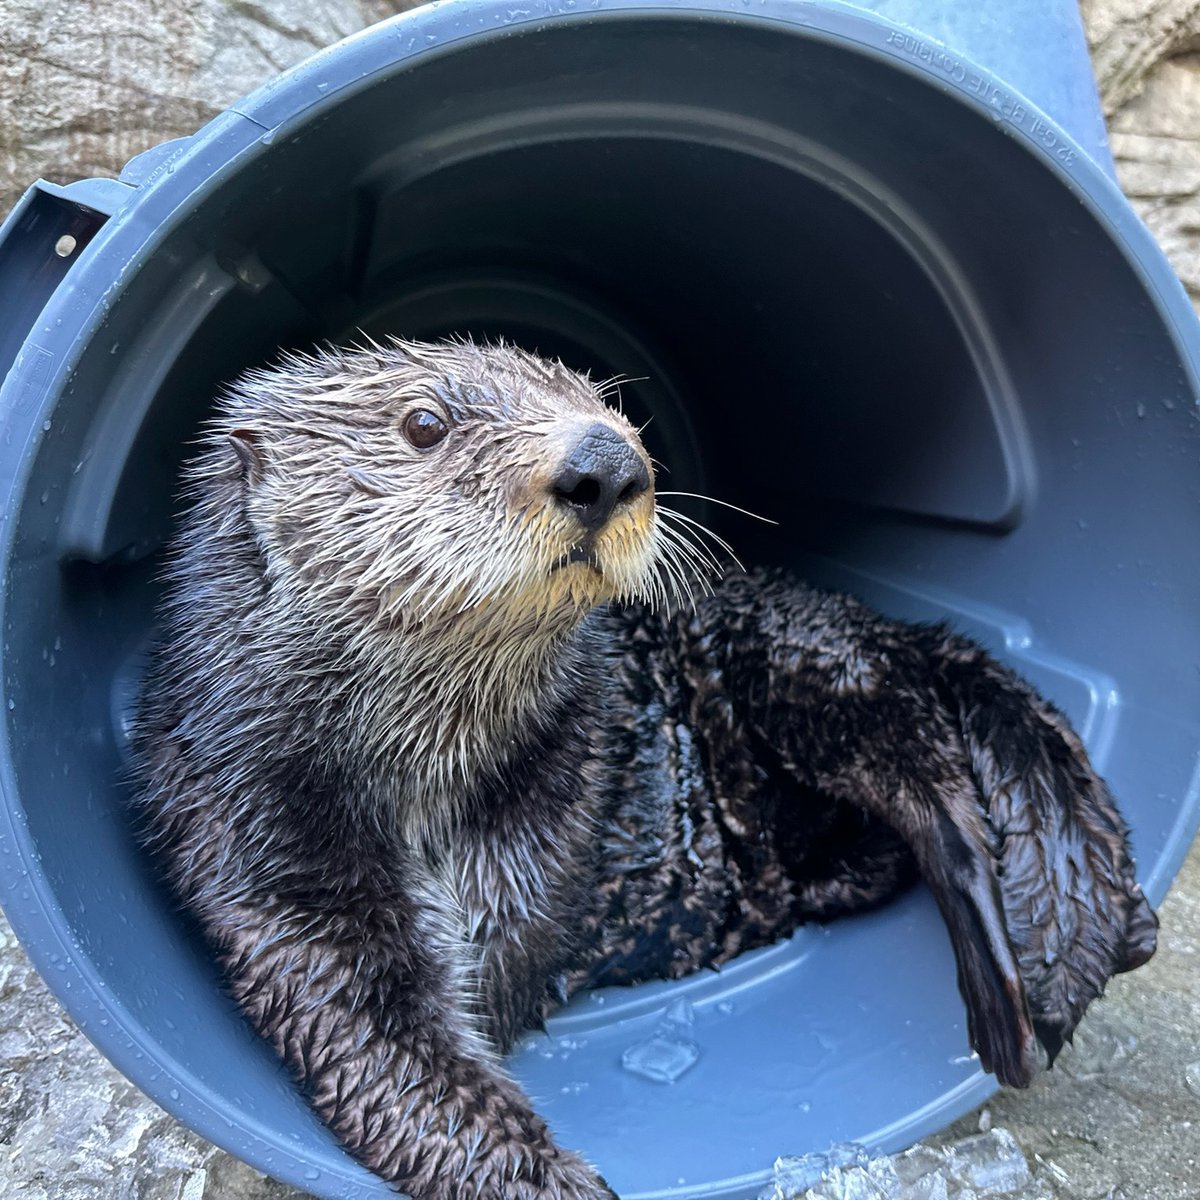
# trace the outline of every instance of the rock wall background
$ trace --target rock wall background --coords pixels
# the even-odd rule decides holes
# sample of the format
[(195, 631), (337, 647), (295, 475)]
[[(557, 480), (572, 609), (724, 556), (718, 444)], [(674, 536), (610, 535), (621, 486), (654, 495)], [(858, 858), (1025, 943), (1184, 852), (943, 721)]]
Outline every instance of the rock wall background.
[(195, 0), (189, 3), (145, 0), (0, 0), (0, 211), (7, 212), (26, 185), (39, 175), (57, 183), (94, 175), (115, 175), (132, 155), (168, 139), (188, 135), (246, 93), (312, 53), (394, 13), (416, 5), (410, 0)]
[(1082, 0), (1081, 4), (1122, 187), (1161, 244), (1195, 301), (1200, 303), (1200, 0)]
[[(197, 0), (184, 4), (129, 0), (0, 0), (0, 214), (37, 175), (59, 182), (116, 172), (133, 154), (169, 138), (188, 134), (240, 96), (314, 51), (411, 4), (398, 0)], [(1006, 1093), (946, 1134), (951, 1141), (995, 1120), (1015, 1132), (1035, 1178), (1027, 1194), (1097, 1200), (1183, 1200), (1200, 1194), (1200, 852), (1195, 850), (1165, 908), (1161, 951), (1148, 968), (1117, 981), (1057, 1070), (1024, 1093)], [(178, 1125), (111, 1068), (62, 1014), (0, 917), (0, 1200), (281, 1200), (301, 1194), (264, 1178)], [(1200, 0), (1081, 0), (1122, 184), (1200, 306)]]

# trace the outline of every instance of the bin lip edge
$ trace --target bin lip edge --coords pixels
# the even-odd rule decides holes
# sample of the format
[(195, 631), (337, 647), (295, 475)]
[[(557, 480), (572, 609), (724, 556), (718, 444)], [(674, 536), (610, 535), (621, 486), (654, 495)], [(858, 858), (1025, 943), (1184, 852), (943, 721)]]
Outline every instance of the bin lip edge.
[[(374, 85), (385, 74), (472, 41), (575, 20), (637, 15), (649, 18), (709, 16), (733, 24), (754, 24), (840, 44), (892, 64), (972, 109), (982, 119), (991, 109), (957, 82), (882, 42), (881, 34), (895, 30), (917, 35), (870, 13), (772, 4), (773, 16), (717, 10), (716, 3), (649, 7), (626, 0), (602, 0), (599, 10), (531, 16), (496, 30), (471, 30), (433, 48), (423, 46), (380, 64), (375, 70), (318, 99), (307, 99), (272, 127), (260, 120), (267, 100), (276, 105), (307, 86), (315, 55), (235, 104), (199, 131), (167, 171), (154, 172), (101, 231), (42, 311), (22, 349), (37, 344), (37, 328), (62, 319), (62, 329), (75, 328), (69, 352), (62, 353), (27, 421), (36, 430), (104, 318), (107, 306), (138, 272), (130, 272), (118, 289), (111, 286), (129, 264), (141, 263), (193, 210), (219, 190), (226, 177), (269, 148), (269, 137), (290, 122), (305, 123), (359, 89)], [(1166, 257), (1108, 173), (1053, 120), (1021, 97), (1021, 101), (1079, 155), (1074, 166), (1065, 166), (1024, 127), (1010, 126), (1012, 135), (1064, 184), (1108, 234), (1134, 272), (1172, 340), (1193, 392), (1200, 396), (1200, 348), (1195, 313)], [(50, 952), (70, 957), (76, 985), (65, 1002), (57, 989), (55, 998), (86, 1025), (85, 1033), (115, 1062), (126, 1062), (135, 1040), (94, 979), (73, 964), (78, 955), (65, 942), (66, 921), (54, 898), (35, 888), (30, 905), (7, 904), (8, 917), (40, 974), (51, 978)], [(260, 1135), (245, 1112), (236, 1112), (239, 1135), (260, 1143), (254, 1157), (243, 1144), (231, 1152), (300, 1187), (313, 1187), (288, 1140)], [(7, 724), (0, 732), (0, 795), (6, 799), (0, 842), (15, 850), (16, 865), (35, 866), (38, 857), (7, 802), (17, 796), (11, 773)], [(0, 561), (8, 563), (27, 476), (21, 465), (33, 457), (25, 453), (8, 475), (0, 511)], [(145, 1049), (145, 1060), (118, 1068), (173, 1112), (176, 1105), (166, 1094), (175, 1059), (154, 1057)], [(218, 1144), (230, 1146), (225, 1116), (203, 1096), (189, 1110), (187, 1124)], [(396, 16), (355, 36), (349, 43), (390, 36), (395, 25), (420, 29), (424, 22), (443, 23), (451, 11), (427, 8)], [(15, 368), (0, 388), (0, 420), (13, 402), (19, 373)], [(365, 1189), (340, 1195), (375, 1195), (348, 1172), (329, 1174), (339, 1186)], [(995, 80), (991, 72), (949, 52), (985, 80)], [(99, 1037), (95, 1019), (102, 1011), (112, 1022)], [(295, 1173), (282, 1171), (279, 1157), (295, 1158)], [(1186, 847), (1164, 880), (1163, 889), (1182, 863)], [(0, 624), (8, 590), (0, 586)], [(347, 42), (321, 53), (336, 56)], [(1018, 95), (996, 81), (995, 86), (1011, 97)], [(488, 0), (486, 10), (500, 10), (501, 4)], [(161, 207), (161, 220), (144, 219)], [(948, 1102), (962, 1085), (939, 1099)], [(15, 892), (4, 880), (6, 899)], [(912, 1123), (913, 1113), (894, 1129)]]

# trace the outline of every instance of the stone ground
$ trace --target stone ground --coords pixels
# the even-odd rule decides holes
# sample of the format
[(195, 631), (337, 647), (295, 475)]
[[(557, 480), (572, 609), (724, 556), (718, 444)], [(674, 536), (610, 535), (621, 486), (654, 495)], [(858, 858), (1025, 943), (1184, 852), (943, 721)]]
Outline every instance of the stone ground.
[(1162, 925), (1158, 953), (1145, 968), (1114, 980), (1106, 997), (1089, 1011), (1072, 1047), (1065, 1049), (1053, 1070), (1041, 1076), (1028, 1090), (998, 1092), (981, 1112), (963, 1118), (934, 1142), (953, 1140), (988, 1124), (1010, 1129), (1038, 1174), (1054, 1185), (1058, 1195), (1080, 1200), (1194, 1200), (1200, 1196), (1200, 844), (1196, 845), (1160, 912)]
[[(186, 5), (134, 0), (0, 0), (0, 213), (37, 174), (61, 181), (115, 171), (138, 150), (194, 129), (238, 96), (316, 49), (409, 4), (401, 0), (196, 0)], [(1000, 1194), (1024, 1200), (1192, 1200), (1200, 1197), (1200, 853), (1194, 850), (1162, 910), (1160, 953), (1146, 968), (1114, 982), (1056, 1068), (1024, 1092), (1004, 1092), (933, 1141), (933, 1145), (965, 1148), (980, 1128), (1011, 1130), (1027, 1165), (1027, 1181), (988, 1191), (955, 1182), (953, 1172), (891, 1193), (865, 1170), (835, 1171), (810, 1197), (879, 1200), (895, 1195), (963, 1200)], [(0, 918), (0, 1200), (282, 1200), (303, 1195), (263, 1177), (180, 1126), (123, 1079), (64, 1016)], [(1122, 184), (1195, 298), (1200, 299), (1200, 0), (1081, 0)]]

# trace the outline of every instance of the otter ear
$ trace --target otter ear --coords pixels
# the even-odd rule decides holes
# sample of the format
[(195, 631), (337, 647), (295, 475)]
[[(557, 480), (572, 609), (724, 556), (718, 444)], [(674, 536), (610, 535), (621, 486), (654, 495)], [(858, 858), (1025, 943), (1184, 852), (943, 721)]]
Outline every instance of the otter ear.
[(257, 433), (252, 430), (240, 428), (229, 432), (227, 439), (238, 461), (239, 469), (243, 483), (250, 487), (256, 485), (263, 476), (265, 464)]

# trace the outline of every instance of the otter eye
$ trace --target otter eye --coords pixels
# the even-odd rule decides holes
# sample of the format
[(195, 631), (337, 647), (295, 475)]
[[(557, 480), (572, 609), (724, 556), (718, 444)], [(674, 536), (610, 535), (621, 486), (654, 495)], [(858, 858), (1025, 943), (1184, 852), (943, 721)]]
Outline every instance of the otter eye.
[(418, 409), (408, 414), (403, 423), (402, 431), (407, 440), (417, 449), (427, 449), (444, 439), (448, 432), (447, 424), (434, 412), (424, 409)]

